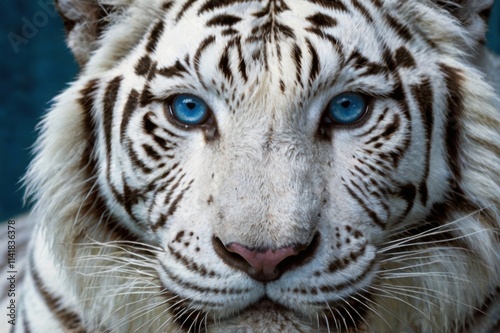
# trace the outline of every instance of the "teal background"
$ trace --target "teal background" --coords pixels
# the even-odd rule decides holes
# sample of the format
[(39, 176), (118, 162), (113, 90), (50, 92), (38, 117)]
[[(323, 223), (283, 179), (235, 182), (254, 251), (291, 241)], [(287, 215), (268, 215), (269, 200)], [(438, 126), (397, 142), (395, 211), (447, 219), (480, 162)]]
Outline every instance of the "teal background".
[[(0, 222), (29, 208), (22, 205), (23, 191), (19, 182), (30, 160), (30, 149), (35, 139), (35, 126), (43, 112), (48, 108), (51, 99), (61, 91), (76, 75), (77, 67), (64, 43), (64, 29), (53, 8), (46, 9), (51, 0), (2, 0), (0, 4), (0, 12), (2, 16), (0, 23), (0, 48), (1, 52), (0, 71), (0, 209)], [(488, 40), (490, 48), (500, 54), (500, 1), (497, 0), (493, 10)], [(9, 32), (21, 36), (29, 36), (25, 42), (18, 45), (17, 53), (9, 39)], [(33, 24), (34, 29), (22, 31), (27, 22)]]

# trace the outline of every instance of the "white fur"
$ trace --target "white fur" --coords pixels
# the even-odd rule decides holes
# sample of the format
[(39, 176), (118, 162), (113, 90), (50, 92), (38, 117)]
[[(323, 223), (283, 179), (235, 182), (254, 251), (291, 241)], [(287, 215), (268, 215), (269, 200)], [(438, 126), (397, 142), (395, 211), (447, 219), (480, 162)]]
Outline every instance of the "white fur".
[[(396, 121), (403, 111), (391, 100), (376, 104), (365, 126), (335, 131), (332, 145), (316, 142), (314, 133), (326, 103), (337, 94), (361, 87), (382, 96), (394, 89), (395, 81), (359, 77), (352, 65), (340, 66), (340, 57), (333, 56), (329, 44), (306, 33), (306, 17), (316, 12), (316, 7), (304, 1), (287, 1), (293, 14), (286, 12), (277, 18), (292, 22), (303, 54), (302, 65), (307, 69), (313, 56), (307, 52), (307, 37), (315, 44), (321, 64), (317, 80), (308, 89), (307, 74), (301, 77), (302, 87), (295, 82), (294, 64), (289, 56), (293, 47), (287, 38), (255, 43), (242, 51), (248, 65), (248, 83), (236, 80), (220, 89), (224, 77), (215, 64), (226, 42), (221, 37), (200, 57), (201, 79), (190, 69), (186, 79), (157, 77), (150, 84), (152, 94), (161, 99), (172, 93), (196, 93), (211, 106), (221, 135), (216, 144), (207, 144), (200, 131), (185, 131), (173, 125), (158, 102), (136, 110), (125, 134), (136, 145), (149, 142), (141, 127), (141, 116), (152, 111), (159, 126), (177, 135), (170, 140), (176, 144), (175, 157), (146, 175), (137, 170), (119, 139), (121, 112), (132, 89), (142, 89), (146, 79), (134, 75), (134, 66), (142, 55), (154, 22), (161, 18), (160, 1), (116, 1), (120, 9), (108, 18), (110, 22), (101, 38), (86, 36), (92, 43), (77, 43), (86, 30), (81, 26), (68, 37), (75, 54), (93, 50), (89, 58), (81, 57), (83, 67), (80, 77), (56, 99), (54, 107), (43, 120), (35, 158), (27, 176), (28, 191), (37, 201), (34, 215), (40, 231), (33, 240), (32, 248), (37, 255), (37, 267), (50, 289), (65, 295), (64, 306), (80, 314), (87, 331), (137, 332), (178, 331), (171, 310), (183, 300), (208, 313), (213, 322), (206, 324), (208, 332), (310, 332), (341, 332), (345, 320), (334, 311), (335, 327), (326, 326), (320, 303), (338, 301), (354, 314), (346, 300), (361, 300), (369, 313), (359, 325), (359, 332), (452, 332), (454, 322), (471, 314), (500, 282), (500, 266), (498, 234), (500, 219), (500, 132), (499, 101), (493, 90), (469, 59), (485, 29), (472, 10), (467, 27), (429, 1), (382, 1), (387, 12), (419, 31), (438, 46), (431, 50), (420, 38), (405, 46), (413, 53), (418, 69), (399, 72), (405, 84), (418, 83), (422, 77), (429, 77), (434, 85), (435, 113), (429, 179), (429, 203), (446, 201), (447, 186), (443, 180), (451, 175), (445, 156), (445, 83), (439, 73), (439, 63), (460, 70), (465, 115), (459, 119), (460, 139), (459, 162), (463, 173), (460, 185), (467, 199), (479, 208), (478, 212), (455, 206), (446, 223), (421, 235), (393, 240), (393, 236), (427, 217), (430, 209), (416, 199), (414, 207), (402, 222), (395, 218), (405, 212), (405, 201), (395, 195), (386, 210), (374, 196), (365, 195), (370, 208), (388, 224), (384, 230), (374, 225), (343, 186), (343, 179), (351, 180), (356, 157), (362, 158), (364, 140), (355, 138), (372, 125), (381, 126)], [(265, 285), (226, 265), (213, 250), (212, 237), (253, 247), (277, 248), (309, 241), (315, 232), (321, 233), (321, 242), (312, 260)], [(102, 103), (91, 110), (98, 134), (93, 153), (100, 167), (89, 180), (79, 164), (89, 140), (82, 126), (81, 91), (91, 78), (100, 80), (95, 99), (102, 100), (107, 83), (119, 75), (124, 77), (116, 102), (112, 137), (113, 161), (106, 161)], [(133, 208), (140, 223), (134, 222), (113, 196), (106, 172), (110, 167), (112, 184), (121, 192), (125, 183), (145, 189), (177, 161), (183, 169), (175, 176), (180, 185), (173, 193), (190, 187), (163, 229), (150, 230), (148, 216), (155, 219), (165, 213), (166, 193), (147, 192)], [(205, 18), (196, 17), (199, 4), (189, 9), (178, 23), (171, 16), (164, 18), (167, 26), (152, 57), (163, 68), (193, 53), (206, 36)], [(339, 25), (330, 31), (341, 41), (347, 54), (357, 47), (373, 62), (382, 62), (382, 46), (374, 41), (381, 36), (391, 50), (406, 43), (391, 29), (369, 22), (351, 7), (356, 16), (339, 15)], [(382, 150), (412, 135), (412, 144), (391, 177), (378, 176), (377, 181), (388, 188), (423, 177), (424, 171), (417, 162), (425, 150), (425, 138), (415, 100), (410, 100), (413, 132), (400, 129)], [(59, 332), (47, 309), (24, 302), (27, 318), (42, 318), (32, 324), (32, 332)], [(117, 241), (101, 226), (112, 219), (143, 236), (143, 243)], [(91, 193), (83, 192), (87, 183), (104, 197), (107, 210), (98, 220), (82, 205)], [(446, 232), (467, 243), (471, 251), (421, 242), (425, 235)], [(360, 277), (346, 288), (305, 295), (291, 291), (295, 288), (341, 285), (353, 277)], [(329, 273), (328, 266), (332, 260), (345, 258), (364, 247), (364, 252), (344, 269)], [(276, 44), (280, 45), (284, 65), (265, 68), (260, 60), (251, 61), (255, 50), (277, 65)], [(181, 262), (171, 251), (177, 251), (214, 275), (201, 276)], [(264, 295), (292, 311), (269, 307), (247, 309)], [(260, 7), (254, 3), (236, 4), (231, 12), (240, 16)], [(241, 31), (250, 32), (255, 19), (247, 17), (239, 23)], [(239, 293), (203, 292), (212, 288), (239, 290)], [(488, 332), (487, 324), (479, 323), (470, 332)], [(471, 1), (472, 8), (480, 9), (489, 4), (485, 1)], [(164, 286), (177, 295), (170, 298), (161, 292)], [(207, 301), (219, 303), (219, 307), (196, 304)], [(186, 231), (181, 242), (174, 241), (181, 230)], [(234, 94), (240, 100), (238, 109), (230, 98)], [(176, 1), (172, 10), (175, 14), (183, 5)], [(375, 122), (385, 111), (387, 116), (381, 124)], [(280, 93), (279, 78), (283, 79), (286, 89)], [(73, 3), (61, 1), (63, 10)], [(211, 206), (206, 203), (210, 195), (215, 199)], [(371, 299), (359, 292), (368, 289)], [(364, 236), (353, 239), (354, 230)]]

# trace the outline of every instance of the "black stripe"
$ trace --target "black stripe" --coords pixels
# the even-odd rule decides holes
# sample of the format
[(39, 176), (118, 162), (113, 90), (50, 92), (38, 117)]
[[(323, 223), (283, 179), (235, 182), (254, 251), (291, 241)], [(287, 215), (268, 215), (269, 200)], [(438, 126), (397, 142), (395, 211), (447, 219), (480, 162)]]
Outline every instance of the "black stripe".
[[(346, 288), (354, 286), (365, 278), (372, 271), (376, 264), (376, 260), (372, 259), (368, 264), (365, 270), (360, 274), (356, 276), (349, 276), (349, 279), (342, 283), (334, 285), (321, 285), (317, 287), (321, 291), (326, 294), (337, 293), (342, 290)], [(310, 302), (307, 304), (317, 304), (315, 305), (323, 304), (324, 306), (324, 301), (322, 302)]]
[(403, 84), (400, 77), (395, 73), (395, 77), (396, 85), (390, 97), (397, 101), (407, 121), (405, 123), (408, 135), (404, 135), (404, 138), (401, 146), (399, 146), (393, 151), (389, 153), (393, 158), (395, 167), (397, 166), (402, 158), (409, 147), (411, 142), (411, 134), (413, 129), (411, 113), (410, 112), (406, 93), (404, 89)]
[(345, 63), (352, 63), (355, 69), (364, 70), (362, 69), (366, 70), (358, 75), (363, 76), (367, 76), (373, 75), (388, 74), (388, 67), (386, 64), (380, 63), (371, 62), (371, 61), (361, 54), (359, 50), (354, 50)]
[(365, 212), (369, 217), (375, 225), (379, 226), (381, 229), (385, 229), (385, 225), (380, 219), (374, 211), (367, 207), (365, 203), (363, 201), (349, 186), (344, 183), (343, 185), (347, 190), (351, 196)]
[(183, 198), (186, 192), (190, 189), (193, 182), (194, 181), (191, 181), (186, 188), (182, 190), (182, 191), (174, 200), (171, 204), (168, 210), (166, 215), (167, 219), (174, 214), (177, 209), (180, 202)]
[[(121, 239), (135, 241), (139, 241), (139, 238), (129, 230), (124, 227), (116, 220), (112, 218), (105, 218), (107, 214), (107, 207), (105, 201), (99, 194), (95, 185), (98, 170), (96, 158), (93, 153), (97, 140), (97, 126), (91, 114), (95, 104), (95, 96), (99, 86), (99, 80), (91, 80), (81, 92), (82, 97), (78, 100), (83, 110), (82, 128), (85, 132), (84, 138), (87, 138), (87, 146), (82, 156), (81, 165), (81, 169), (84, 173), (83, 179), (89, 180), (83, 184), (82, 193), (88, 193), (85, 199), (81, 204), (80, 217), (91, 218), (96, 221), (105, 220), (99, 225), (103, 228), (99, 230), (105, 230), (108, 235), (113, 239)], [(77, 243), (81, 241), (86, 242), (88, 235), (84, 232), (74, 235), (74, 242)], [(116, 191), (115, 187), (111, 187), (112, 190), (121, 202), (122, 198)]]
[(135, 71), (136, 75), (141, 76), (145, 76), (149, 73), (152, 62), (151, 58), (147, 55), (145, 55), (139, 60), (135, 67)]
[(459, 120), (463, 115), (464, 111), (462, 91), (461, 93), (463, 78), (462, 73), (457, 69), (444, 64), (440, 64), (440, 69), (443, 74), (448, 93), (447, 96), (447, 122), (445, 126), (445, 136), (447, 156), (452, 175), (451, 184), (455, 191), (461, 191), (458, 184), (461, 180), (461, 170), (459, 160), (460, 147), (461, 145), (460, 139), (461, 129)]
[(130, 93), (127, 101), (124, 108), (120, 128), (120, 141), (122, 145), (126, 146), (127, 144), (125, 139), (126, 137), (126, 132), (131, 116), (138, 106), (139, 102), (139, 93), (134, 88)]
[(331, 9), (344, 12), (348, 12), (348, 11), (346, 7), (341, 1), (337, 0), (310, 0), (310, 2), (316, 4), (325, 8)]
[[(23, 318), (22, 324), (23, 324), (24, 333), (31, 333), (31, 328), (28, 320), (27, 319), (27, 312), (25, 307), (24, 307), (21, 309)], [(10, 333), (15, 333), (15, 325), (12, 325), (10, 331)]]
[(419, 190), (421, 201), (424, 206), (427, 204), (428, 196), (428, 189), (427, 184), (430, 168), (430, 157), (434, 119), (433, 108), (433, 94), (432, 85), (430, 79), (426, 78), (421, 84), (412, 87), (412, 92), (419, 106), (419, 108), (422, 118), (425, 138), (426, 142), (425, 165), (423, 180), (419, 186)]
[(60, 298), (52, 294), (52, 292), (48, 291), (37, 271), (34, 261), (33, 257), (31, 255), (30, 260), (30, 269), (35, 286), (40, 293), (45, 303), (49, 309), (66, 331), (71, 330), (75, 333), (84, 333), (85, 331), (82, 326), (82, 322), (78, 314), (70, 310), (61, 307), (62, 303)]
[(309, 75), (309, 83), (312, 84), (317, 77), (319, 73), (320, 66), (320, 62), (319, 57), (316, 50), (312, 44), (308, 39), (306, 39), (306, 43), (308, 47), (309, 52), (311, 55), (311, 67)]
[(239, 37), (238, 39), (237, 46), (238, 54), (239, 60), (240, 58), (239, 65), (239, 70), (245, 83), (249, 80), (248, 79), (246, 68), (246, 63), (243, 55), (241, 43), (241, 39)]
[(330, 16), (326, 15), (322, 13), (317, 13), (315, 14), (307, 17), (306, 19), (315, 27), (335, 27), (338, 23), (336, 19)]
[(414, 203), (416, 196), (416, 186), (412, 184), (407, 184), (400, 186), (398, 196), (405, 201), (406, 201), (407, 205), (407, 206), (400, 219), (404, 219), (410, 212), (414, 205)]
[(397, 64), (401, 67), (406, 68), (415, 68), (416, 66), (416, 62), (411, 53), (408, 49), (403, 46), (401, 46), (396, 50), (395, 55), (395, 60)]
[(157, 161), (161, 159), (161, 154), (153, 147), (149, 145), (143, 143), (142, 148), (148, 157), (149, 157), (154, 160)]
[(188, 10), (192, 7), (197, 0), (187, 0), (184, 4), (183, 6), (177, 15), (176, 20), (179, 21), (185, 13)]
[(142, 91), (140, 98), (140, 106), (143, 107), (144, 107), (150, 104), (154, 101), (155, 101), (155, 97), (152, 93), (150, 89), (149, 83), (146, 83)]
[(166, 195), (163, 205), (163, 206), (167, 206), (170, 202), (172, 198), (172, 196), (175, 191), (179, 186), (184, 178), (186, 174), (184, 173), (183, 173), (170, 188), (167, 194)]
[(140, 200), (145, 200), (144, 196), (140, 190), (131, 187), (128, 183), (124, 176), (122, 174), (123, 190), (123, 195), (124, 197), (123, 206), (128, 215), (135, 221), (136, 221), (140, 220), (136, 218), (132, 209), (132, 207), (138, 204)]
[[(129, 145), (128, 153), (132, 164), (135, 167), (141, 170), (142, 172), (146, 174), (150, 174), (153, 170), (144, 163), (142, 159), (138, 156), (133, 146)], [(123, 204), (123, 199), (122, 202)]]
[[(186, 192), (190, 189), (193, 182), (193, 179), (188, 185), (188, 186), (181, 191), (175, 198), (170, 205), (166, 213), (162, 214), (161, 218), (157, 221), (157, 223), (152, 226), (152, 230), (155, 231), (158, 229), (162, 228), (166, 223), (169, 217), (171, 217), (176, 211), (178, 207), (180, 202), (183, 198)], [(185, 176), (183, 174), (183, 176), (181, 178)]]
[(217, 26), (228, 26), (230, 27), (236, 24), (242, 20), (241, 18), (233, 15), (224, 14), (220, 14), (215, 16), (206, 23), (207, 28), (208, 27)]
[(171, 146), (176, 146), (175, 142), (169, 141), (160, 137), (155, 134), (155, 130), (159, 129), (160, 131), (165, 133), (169, 136), (175, 138), (179, 138), (179, 136), (163, 127), (161, 128), (154, 122), (152, 118), (156, 115), (152, 112), (147, 112), (144, 116), (142, 126), (145, 133), (153, 137), (156, 143), (158, 143), (162, 149), (168, 150), (167, 143)]
[(156, 24), (151, 33), (149, 37), (149, 40), (147, 44), (146, 49), (150, 53), (155, 51), (158, 42), (160, 38), (164, 31), (164, 23), (165, 22), (161, 21), (160, 22)]
[(200, 58), (202, 54), (205, 49), (216, 41), (216, 36), (212, 35), (203, 40), (195, 53), (194, 60), (194, 66), (197, 73), (198, 78), (201, 79), (201, 74), (199, 70), (200, 62)]
[(111, 142), (112, 138), (113, 122), (113, 114), (117, 97), (123, 78), (124, 77), (118, 76), (108, 83), (108, 86), (106, 87), (105, 94), (103, 101), (103, 119), (104, 131), (106, 150), (106, 178), (112, 192), (116, 199), (120, 202), (124, 199), (114, 186), (111, 180), (112, 151), (112, 146)]
[(294, 62), (296, 70), (296, 83), (302, 85), (302, 79), (301, 81), (302, 71), (302, 51), (300, 47), (296, 44), (294, 44), (292, 50), (292, 58)]
[[(159, 262), (162, 268), (166, 275), (178, 285), (183, 287), (185, 289), (199, 292), (204, 294), (233, 295), (241, 295), (247, 293), (252, 290), (248, 288), (241, 289), (229, 288), (222, 286), (222, 288), (208, 287), (200, 286), (188, 281), (186, 281), (179, 277), (173, 272), (162, 262)], [(210, 304), (214, 306), (220, 306), (225, 304), (219, 303), (211, 302), (208, 298), (205, 304)], [(165, 290), (168, 290), (165, 285)]]
[(247, 1), (249, 0), (208, 0), (200, 9), (197, 14), (202, 14), (208, 11), (212, 11), (216, 9), (230, 6), (235, 4), (248, 2)]
[(107, 160), (109, 165), (111, 160), (112, 148), (111, 140), (112, 136), (113, 118), (113, 114), (118, 94), (123, 78), (120, 75), (108, 83), (105, 92), (103, 102), (103, 120)]
[(393, 122), (388, 124), (387, 125), (383, 130), (383, 132), (379, 135), (377, 135), (365, 142), (365, 145), (368, 145), (378, 141), (381, 139), (388, 141), (396, 131), (400, 128), (401, 124), (400, 117), (396, 114)]
[(165, 13), (169, 12), (172, 7), (173, 7), (174, 3), (174, 1), (168, 1), (164, 3), (161, 8), (162, 8), (162, 9)]
[(386, 13), (385, 16), (387, 21), (389, 25), (398, 35), (400, 37), (405, 41), (411, 41), (413, 37), (412, 33), (410, 30), (404, 23), (400, 22), (389, 14)]
[(219, 62), (218, 67), (223, 74), (227, 81), (232, 82), (233, 76), (232, 77), (232, 72), (230, 66), (229, 55), (229, 51), (230, 47), (226, 46), (222, 55)]
[(375, 20), (373, 18), (367, 9), (357, 0), (351, 0), (352, 3), (355, 8), (366, 18), (369, 23), (371, 23)]
[(169, 67), (162, 68), (157, 71), (158, 74), (168, 78), (177, 77), (182, 77), (184, 73), (187, 73), (188, 71), (185, 66), (182, 65), (178, 59), (175, 64)]

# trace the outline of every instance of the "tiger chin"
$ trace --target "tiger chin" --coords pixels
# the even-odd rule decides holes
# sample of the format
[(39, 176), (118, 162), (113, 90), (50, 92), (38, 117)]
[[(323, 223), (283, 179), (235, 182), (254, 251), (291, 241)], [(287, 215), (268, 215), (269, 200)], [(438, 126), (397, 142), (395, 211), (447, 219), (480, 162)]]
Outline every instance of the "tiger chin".
[(500, 101), (480, 69), (488, 55), (482, 51), (488, 11), (494, 1), (298, 0), (181, 0), (60, 0), (55, 3), (66, 25), (68, 44), (80, 66), (80, 74), (57, 99), (41, 123), (33, 161), (26, 176), (27, 192), (36, 203), (30, 219), (36, 222), (30, 246), (16, 332), (347, 332), (490, 333), (499, 328), (500, 254)]

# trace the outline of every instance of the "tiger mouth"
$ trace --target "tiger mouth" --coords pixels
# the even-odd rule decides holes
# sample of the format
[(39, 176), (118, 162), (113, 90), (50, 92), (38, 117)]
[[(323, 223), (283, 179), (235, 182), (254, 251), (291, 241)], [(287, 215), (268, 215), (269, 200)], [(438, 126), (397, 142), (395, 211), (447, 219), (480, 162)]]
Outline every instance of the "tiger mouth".
[(260, 299), (235, 315), (215, 320), (206, 312), (199, 310), (190, 310), (188, 305), (174, 309), (174, 320), (185, 332), (202, 333), (207, 333), (206, 328), (215, 324), (219, 325), (225, 322), (231, 322), (233, 323), (250, 319), (256, 320), (260, 320), (264, 318), (269, 318), (271, 314), (277, 315), (295, 320), (302, 323), (310, 323), (311, 327), (320, 328), (320, 327), (330, 331), (331, 328), (336, 328), (338, 333), (347, 332), (358, 331), (362, 325), (368, 308), (360, 303), (356, 304), (358, 301), (348, 304), (348, 308), (339, 304), (328, 304), (328, 308), (321, 311), (319, 315), (323, 321), (314, 321), (317, 315), (311, 316), (292, 309), (273, 301), (266, 296)]

